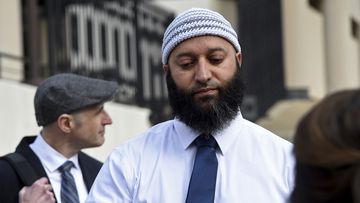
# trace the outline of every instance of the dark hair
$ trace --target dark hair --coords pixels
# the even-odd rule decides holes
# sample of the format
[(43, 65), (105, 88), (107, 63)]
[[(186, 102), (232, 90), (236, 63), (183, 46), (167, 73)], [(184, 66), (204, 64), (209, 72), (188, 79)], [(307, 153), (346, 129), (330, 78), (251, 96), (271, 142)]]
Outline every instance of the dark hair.
[(294, 151), (296, 159), (296, 169), (295, 188), (291, 196), (291, 203), (310, 203), (314, 202), (319, 203), (325, 202), (329, 203), (351, 202), (360, 203), (360, 89), (354, 90), (346, 90), (338, 92), (326, 97), (306, 114), (299, 123), (295, 134), (294, 143)]

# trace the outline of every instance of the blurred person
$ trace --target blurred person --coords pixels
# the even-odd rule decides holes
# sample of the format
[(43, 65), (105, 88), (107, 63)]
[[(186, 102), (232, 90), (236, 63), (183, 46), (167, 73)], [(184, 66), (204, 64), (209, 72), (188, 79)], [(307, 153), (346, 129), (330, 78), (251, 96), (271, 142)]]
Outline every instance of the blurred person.
[(84, 202), (95, 178), (102, 165), (101, 162), (81, 152), (82, 149), (101, 146), (104, 142), (105, 126), (111, 124), (112, 120), (104, 108), (104, 103), (111, 100), (117, 89), (117, 83), (103, 80), (90, 78), (74, 74), (66, 73), (53, 75), (40, 84), (35, 93), (34, 104), (37, 124), (43, 128), (37, 136), (28, 136), (24, 137), (16, 148), (16, 152), (24, 157), (34, 170), (39, 177), (45, 177), (48, 182), (43, 181), (37, 182), (29, 188), (21, 190), (25, 185), (19, 176), (9, 163), (4, 160), (0, 160), (0, 202), (19, 202), (19, 195), (24, 202), (31, 191), (36, 191), (37, 185), (50, 185), (54, 194), (55, 199), (59, 202)]
[(294, 139), (294, 145), (296, 161), (296, 170), (295, 187), (290, 200), (291, 203), (360, 203), (360, 89), (354, 90), (345, 90), (334, 93), (326, 97), (309, 111), (301, 120), (298, 125)]
[(293, 169), (292, 144), (242, 117), (240, 110), (243, 94), (243, 84), (240, 78), (240, 66), (242, 57), (237, 35), (229, 22), (219, 13), (207, 9), (193, 8), (182, 13), (174, 19), (165, 31), (162, 48), (162, 61), (167, 83), (170, 104), (176, 117), (152, 127), (140, 136), (118, 146), (106, 160), (96, 179), (86, 202), (163, 203), (167, 202), (178, 203), (204, 203), (208, 202), (225, 203), (245, 202), (264, 203), (281, 203), (287, 199), (293, 184)]

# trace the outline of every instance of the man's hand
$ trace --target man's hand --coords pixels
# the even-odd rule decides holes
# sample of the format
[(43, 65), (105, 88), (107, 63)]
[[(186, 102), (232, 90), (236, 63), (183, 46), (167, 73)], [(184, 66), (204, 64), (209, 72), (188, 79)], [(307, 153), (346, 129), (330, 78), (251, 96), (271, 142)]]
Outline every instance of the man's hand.
[(52, 192), (52, 188), (48, 181), (48, 179), (44, 177), (42, 177), (36, 181), (30, 186), (24, 187), (20, 190), (19, 195), (19, 203), (55, 203), (55, 200), (54, 195)]

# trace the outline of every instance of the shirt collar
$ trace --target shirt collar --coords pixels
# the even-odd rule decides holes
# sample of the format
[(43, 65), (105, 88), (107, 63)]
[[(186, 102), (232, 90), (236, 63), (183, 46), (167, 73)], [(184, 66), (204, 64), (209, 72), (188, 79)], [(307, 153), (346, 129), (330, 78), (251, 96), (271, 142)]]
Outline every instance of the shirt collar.
[(178, 141), (179, 139), (185, 151), (185, 149), (187, 149), (196, 138), (199, 134), (187, 125), (176, 118), (174, 120), (174, 124), (175, 132), (178, 137)]
[(236, 117), (230, 122), (229, 126), (220, 131), (216, 133), (215, 134), (214, 136), (218, 144), (222, 154), (225, 155), (229, 148), (230, 148), (231, 144), (235, 143), (235, 139), (236, 140), (238, 136), (241, 136), (241, 132), (243, 129), (241, 126), (244, 120), (240, 111), (239, 111)]
[(41, 161), (44, 167), (51, 172), (55, 171), (63, 164), (68, 160), (72, 161), (74, 164), (76, 169), (80, 169), (80, 168), (78, 160), (78, 156), (77, 154), (73, 156), (68, 159), (61, 154), (53, 148), (45, 141), (41, 135), (38, 135), (34, 142), (30, 146), (39, 158)]
[[(239, 111), (237, 116), (231, 121), (229, 126), (218, 132), (213, 135), (217, 142), (222, 155), (225, 155), (231, 145), (239, 134), (238, 135), (239, 129), (238, 129), (241, 122), (242, 124), (243, 118), (241, 112)], [(185, 150), (190, 147), (190, 146), (195, 139), (199, 136), (199, 133), (195, 131), (184, 123), (179, 120), (176, 117), (174, 120), (174, 126), (175, 132), (182, 145), (184, 149)]]

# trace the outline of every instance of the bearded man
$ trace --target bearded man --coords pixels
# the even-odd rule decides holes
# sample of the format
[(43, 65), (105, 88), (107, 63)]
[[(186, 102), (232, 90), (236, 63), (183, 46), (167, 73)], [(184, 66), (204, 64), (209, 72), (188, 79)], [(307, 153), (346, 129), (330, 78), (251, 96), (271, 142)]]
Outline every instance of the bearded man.
[(229, 22), (219, 13), (207, 9), (193, 8), (182, 13), (174, 19), (165, 32), (162, 49), (162, 61), (167, 83), (170, 104), (173, 110), (175, 118), (152, 127), (140, 136), (117, 147), (104, 164), (90, 192), (87, 202), (168, 203), (234, 203), (238, 202), (251, 203), (278, 203), (285, 202), (293, 186), (293, 169), (292, 144), (257, 125), (243, 118), (240, 110), (244, 86), (240, 78), (240, 69), (242, 58), (240, 45), (236, 33)]

